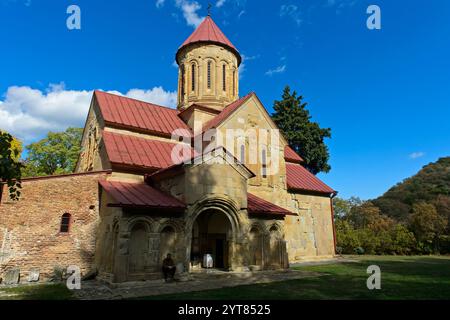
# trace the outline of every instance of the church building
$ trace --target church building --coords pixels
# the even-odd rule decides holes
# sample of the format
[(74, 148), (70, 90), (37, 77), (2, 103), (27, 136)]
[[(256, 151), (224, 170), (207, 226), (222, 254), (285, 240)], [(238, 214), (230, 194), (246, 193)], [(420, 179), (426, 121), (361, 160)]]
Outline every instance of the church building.
[(11, 201), (4, 186), (0, 203), (0, 278), (15, 272), (22, 282), (48, 280), (59, 268), (64, 270), (69, 266), (78, 266), (84, 275), (95, 271), (98, 278), (110, 283), (162, 279), (161, 263), (169, 252), (177, 265), (178, 272), (202, 272), (205, 254), (212, 256), (214, 268), (232, 272), (253, 271), (288, 268), (290, 263), (331, 258), (335, 253), (332, 199), (337, 193), (302, 166), (303, 159), (292, 150), (255, 93), (240, 95), (238, 69), (242, 59), (239, 52), (218, 27), (209, 15), (176, 51), (176, 61), (179, 67), (177, 110), (101, 91), (94, 91), (84, 129), (81, 154), (74, 174), (23, 179), (21, 201)]

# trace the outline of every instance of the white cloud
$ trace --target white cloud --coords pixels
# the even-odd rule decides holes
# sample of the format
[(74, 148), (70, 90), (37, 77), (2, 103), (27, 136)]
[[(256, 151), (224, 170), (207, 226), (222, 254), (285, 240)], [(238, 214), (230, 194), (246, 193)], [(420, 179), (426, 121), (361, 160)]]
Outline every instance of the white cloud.
[(302, 23), (301, 14), (299, 9), (298, 6), (294, 5), (290, 4), (292, 5), (282, 5), (280, 8), (280, 17), (288, 17), (295, 21), (298, 26)]
[(125, 96), (139, 100), (145, 101), (164, 106), (175, 108), (177, 101), (177, 93), (175, 92), (165, 91), (160, 85), (159, 87), (155, 87), (151, 89), (146, 90), (140, 89), (132, 89), (127, 92)]
[(342, 10), (346, 8), (350, 8), (354, 6), (358, 1), (359, 0), (327, 0), (324, 7), (335, 8), (336, 12), (336, 14), (340, 14)]
[(157, 0), (155, 5), (156, 5), (157, 8), (162, 8), (160, 7), (164, 6), (165, 0)]
[(242, 80), (243, 75), (246, 70), (247, 65), (247, 61), (249, 61), (257, 59), (260, 56), (247, 56), (243, 54), (241, 56), (242, 60), (240, 65), (239, 68), (238, 73), (239, 71), (239, 76)]
[(283, 66), (279, 66), (273, 69), (268, 70), (265, 74), (269, 76), (272, 76), (273, 74), (284, 73), (286, 69), (286, 65), (281, 65)]
[(202, 8), (200, 4), (196, 1), (186, 0), (176, 0), (175, 4), (183, 13), (183, 15), (188, 25), (193, 27), (196, 28), (203, 21), (205, 17), (200, 17), (197, 12), (199, 10)]
[[(79, 127), (83, 126), (86, 118), (93, 92), (86, 90), (66, 90), (63, 82), (59, 84), (51, 84), (47, 89), (43, 91), (26, 86), (13, 86), (9, 87), (5, 95), (4, 100), (0, 100), (0, 128), (7, 131), (28, 143), (40, 138), (49, 131), (61, 131), (70, 126), (75, 126)], [(172, 108), (176, 106), (176, 92), (165, 91), (162, 87), (153, 87), (155, 88), (145, 90), (141, 89), (131, 89), (125, 94), (115, 91), (110, 92), (157, 104), (167, 106)]]
[(221, 7), (223, 6), (226, 1), (227, 0), (218, 0), (216, 3), (216, 7), (220, 8)]
[(417, 159), (422, 157), (426, 155), (425, 154), (424, 152), (413, 152), (415, 153), (411, 153), (409, 156), (410, 159)]

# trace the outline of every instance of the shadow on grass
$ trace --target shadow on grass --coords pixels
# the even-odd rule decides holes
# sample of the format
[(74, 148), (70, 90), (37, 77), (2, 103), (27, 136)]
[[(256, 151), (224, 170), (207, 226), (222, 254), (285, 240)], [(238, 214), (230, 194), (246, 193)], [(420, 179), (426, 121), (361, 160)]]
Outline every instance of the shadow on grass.
[[(307, 299), (362, 299), (377, 300), (381, 299), (398, 300), (405, 300), (450, 299), (450, 258), (418, 257), (359, 257), (357, 262), (343, 263), (324, 265), (294, 267), (297, 270), (318, 272), (321, 276), (278, 282), (231, 287), (213, 290), (157, 296), (146, 298), (158, 300), (187, 299), (193, 300), (200, 299), (240, 299), (244, 300), (253, 299), (292, 300)], [(368, 266), (373, 264), (380, 266), (381, 272), (381, 290), (369, 290), (365, 284), (369, 276), (366, 272)]]
[(11, 288), (0, 288), (0, 300), (67, 300), (72, 299), (73, 296), (71, 291), (63, 284), (44, 284), (40, 285), (30, 285)]

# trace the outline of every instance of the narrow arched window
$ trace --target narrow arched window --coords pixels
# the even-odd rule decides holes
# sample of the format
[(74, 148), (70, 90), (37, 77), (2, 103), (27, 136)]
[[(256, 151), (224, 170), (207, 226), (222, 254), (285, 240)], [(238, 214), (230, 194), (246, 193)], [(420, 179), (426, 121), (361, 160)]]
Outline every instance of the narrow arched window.
[(266, 150), (262, 150), (262, 177), (265, 178), (267, 177), (267, 161)]
[(64, 213), (61, 218), (60, 231), (60, 233), (67, 233), (70, 231), (71, 221), (71, 214), (67, 213)]
[(232, 87), (233, 91), (233, 95), (236, 95), (236, 70), (233, 70), (233, 89)]
[(181, 94), (182, 98), (184, 97), (185, 93), (185, 67), (183, 64), (181, 67)]
[(192, 80), (192, 91), (195, 91), (195, 68), (196, 70), (195, 66), (196, 67), (194, 63), (192, 65), (191, 79), (192, 77), (191, 82)]
[(211, 89), (211, 63), (212, 65), (211, 61), (208, 61), (207, 66), (207, 88), (210, 89)]
[(226, 91), (226, 66), (225, 63), (222, 67), (222, 74), (223, 80), (222, 78), (223, 86), (223, 91)]
[(240, 160), (241, 164), (244, 164), (245, 162), (245, 146), (242, 144), (240, 148)]

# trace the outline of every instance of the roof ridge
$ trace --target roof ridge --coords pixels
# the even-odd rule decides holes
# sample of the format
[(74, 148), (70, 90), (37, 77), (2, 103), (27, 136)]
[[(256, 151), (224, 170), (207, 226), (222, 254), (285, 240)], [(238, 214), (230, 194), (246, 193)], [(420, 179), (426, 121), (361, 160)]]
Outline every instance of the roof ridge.
[(102, 90), (96, 89), (95, 91), (94, 89), (94, 94), (98, 92), (98, 93), (112, 95), (121, 98), (132, 100), (143, 103), (148, 104), (153, 106), (162, 108), (174, 111), (178, 113), (178, 110), (174, 108), (169, 107), (160, 105), (142, 100), (141, 100), (134, 98), (128, 97), (124, 95), (115, 94), (110, 92), (107, 92)]
[[(235, 101), (229, 104), (215, 117), (207, 122), (205, 124), (203, 131), (204, 132), (207, 130), (220, 124), (224, 121), (239, 108), (240, 104), (241, 105), (246, 101), (253, 95), (256, 95), (253, 91)], [(214, 122), (217, 118), (224, 114), (225, 111), (228, 111), (228, 108), (234, 106), (232, 105), (239, 104), (237, 105), (236, 110), (232, 110), (231, 113), (219, 121), (218, 123), (211, 126), (210, 124)]]

